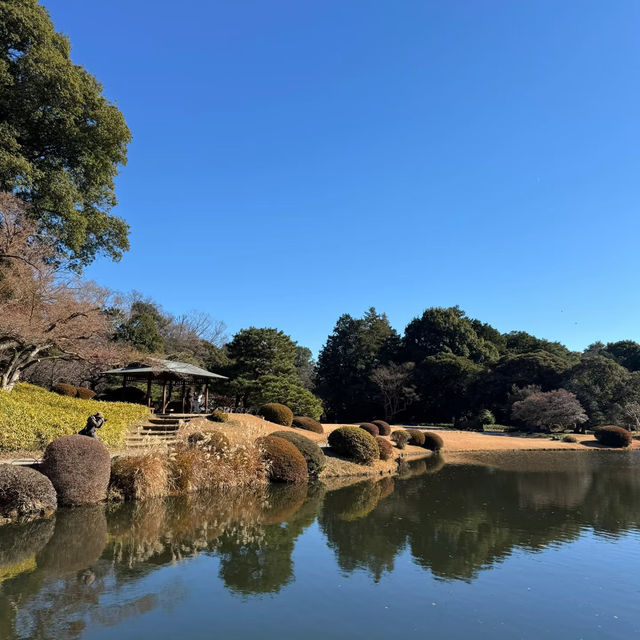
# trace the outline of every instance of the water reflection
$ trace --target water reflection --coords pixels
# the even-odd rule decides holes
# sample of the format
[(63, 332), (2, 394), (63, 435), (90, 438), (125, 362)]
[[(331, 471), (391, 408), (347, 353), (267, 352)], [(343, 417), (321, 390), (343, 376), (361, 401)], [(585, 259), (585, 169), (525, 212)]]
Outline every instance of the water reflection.
[(473, 464), (447, 465), (437, 456), (406, 467), (398, 477), (292, 487), (274, 487), (262, 492), (225, 496), (210, 494), (183, 498), (61, 510), (52, 519), (0, 528), (0, 638), (64, 639), (81, 637), (88, 625), (108, 628), (158, 609), (170, 608), (191, 595), (182, 583), (145, 591), (143, 579), (155, 571), (201, 555), (215, 559), (219, 578), (229, 591), (245, 599), (259, 594), (275, 594), (296, 581), (293, 553), (296, 542), (315, 521), (342, 572), (366, 571), (377, 583), (385, 573), (393, 573), (398, 556), (407, 552), (414, 563), (441, 580), (473, 580), (479, 572), (503, 560), (517, 548), (534, 552), (578, 538), (587, 527), (610, 537), (640, 528), (640, 452), (605, 454), (538, 454), (534, 456), (476, 456)]

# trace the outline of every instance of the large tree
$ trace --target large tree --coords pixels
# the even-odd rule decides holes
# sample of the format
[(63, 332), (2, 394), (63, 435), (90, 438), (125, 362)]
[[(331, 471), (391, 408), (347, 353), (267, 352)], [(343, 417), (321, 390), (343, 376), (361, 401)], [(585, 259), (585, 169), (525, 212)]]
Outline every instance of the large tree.
[(0, 194), (0, 389), (11, 390), (28, 368), (45, 359), (67, 359), (114, 365), (124, 354), (112, 340), (113, 329), (111, 316), (104, 311), (107, 300), (107, 294), (97, 287), (56, 270), (52, 263), (57, 250), (52, 244), (38, 235), (34, 224), (25, 214), (24, 207), (12, 194)]
[(73, 63), (70, 57), (70, 42), (64, 35), (56, 32), (47, 12), (36, 0), (7, 0), (0, 3), (0, 190), (14, 192), (31, 205), (29, 213), (55, 242), (58, 259), (68, 259), (77, 267), (88, 264), (100, 251), (117, 260), (128, 247), (128, 228), (124, 221), (110, 213), (116, 202), (114, 179), (119, 166), (126, 163), (126, 152), (131, 136), (121, 112), (103, 96), (100, 82), (82, 67)]
[(382, 364), (386, 364), (397, 347), (398, 335), (390, 325), (386, 315), (377, 313), (374, 308), (370, 308), (362, 318), (353, 318), (350, 314), (345, 314), (339, 318), (332, 333), (320, 353), (317, 368), (317, 382), (319, 394), (325, 402), (326, 413), (333, 419), (346, 421), (370, 419), (373, 414), (379, 413), (382, 409), (378, 391), (371, 377), (374, 369)]
[(587, 420), (587, 415), (575, 395), (563, 389), (558, 389), (547, 392), (540, 392), (529, 395), (525, 398), (514, 403), (512, 409), (512, 416), (515, 420), (520, 421), (531, 429), (549, 432), (561, 431), (568, 427), (576, 428), (576, 430), (582, 430), (580, 425), (584, 424)]

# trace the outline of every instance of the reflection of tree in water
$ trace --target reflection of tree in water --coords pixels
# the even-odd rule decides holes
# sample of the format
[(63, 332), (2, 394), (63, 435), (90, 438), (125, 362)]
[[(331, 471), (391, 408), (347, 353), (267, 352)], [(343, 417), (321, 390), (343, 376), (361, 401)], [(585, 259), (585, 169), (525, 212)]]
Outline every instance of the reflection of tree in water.
[(561, 455), (549, 458), (550, 466), (539, 472), (529, 470), (523, 473), (480, 466), (449, 466), (433, 474), (435, 460), (411, 465), (396, 482), (396, 490), (388, 499), (373, 506), (377, 489), (371, 481), (336, 491), (327, 496), (320, 518), (321, 526), (341, 568), (346, 571), (366, 568), (377, 580), (386, 571), (392, 571), (394, 556), (406, 546), (410, 549), (415, 562), (440, 578), (470, 580), (483, 568), (502, 560), (517, 547), (533, 551), (540, 550), (553, 542), (568, 541), (577, 537), (583, 529), (592, 526), (599, 532), (615, 535), (640, 526), (640, 467), (637, 463), (637, 454), (616, 456), (582, 454), (580, 464), (573, 469)]
[(241, 545), (233, 536), (226, 533), (222, 536), (218, 550), (220, 558), (220, 576), (230, 590), (243, 595), (274, 593), (293, 581), (294, 577), (292, 557), (295, 541), (305, 528), (314, 522), (318, 508), (322, 501), (324, 492), (321, 485), (287, 485), (271, 487), (267, 495), (266, 505), (260, 517), (262, 535)]

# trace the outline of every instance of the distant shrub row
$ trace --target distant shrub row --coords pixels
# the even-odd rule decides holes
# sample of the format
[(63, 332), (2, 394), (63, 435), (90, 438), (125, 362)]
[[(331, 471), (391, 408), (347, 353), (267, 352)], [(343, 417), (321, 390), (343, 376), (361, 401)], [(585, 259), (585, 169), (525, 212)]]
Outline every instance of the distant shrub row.
[(90, 389), (83, 387), (76, 386), (64, 383), (58, 383), (52, 386), (52, 391), (60, 395), (76, 398), (85, 399), (91, 399), (95, 397), (96, 393)]

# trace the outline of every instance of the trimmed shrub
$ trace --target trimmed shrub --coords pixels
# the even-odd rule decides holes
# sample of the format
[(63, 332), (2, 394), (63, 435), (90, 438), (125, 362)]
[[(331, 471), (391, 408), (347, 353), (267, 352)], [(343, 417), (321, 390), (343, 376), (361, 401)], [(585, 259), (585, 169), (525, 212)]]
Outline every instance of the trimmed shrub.
[(379, 448), (379, 456), (381, 460), (387, 460), (393, 458), (393, 447), (390, 441), (382, 437), (379, 436), (375, 438)]
[(58, 494), (58, 503), (62, 505), (75, 505), (99, 502), (106, 499), (110, 475), (110, 456), (108, 450), (99, 440), (81, 435), (69, 435), (57, 439), (50, 443), (45, 450), (42, 465), (42, 471), (50, 479)]
[(293, 412), (285, 405), (278, 403), (267, 403), (259, 409), (258, 414), (270, 422), (288, 427), (292, 425), (293, 417)]
[(268, 465), (268, 478), (274, 482), (306, 482), (308, 478), (307, 464), (305, 459), (296, 446), (287, 440), (280, 437), (269, 435), (258, 440), (259, 446), (261, 447), (263, 459)]
[(344, 426), (336, 429), (329, 434), (328, 438), (328, 442), (331, 448), (338, 454), (359, 463), (369, 465), (379, 458), (379, 450), (378, 445), (374, 437), (366, 431), (358, 427), (354, 427)]
[(439, 434), (432, 432), (425, 432), (422, 434), (424, 437), (424, 442), (423, 446), (427, 449), (432, 451), (439, 452), (443, 448), (444, 444), (443, 440)]
[(360, 428), (364, 430), (376, 438), (379, 434), (379, 430), (377, 426), (375, 424), (371, 423), (364, 423), (360, 425)]
[(20, 383), (10, 392), (0, 390), (0, 450), (7, 451), (22, 449), (29, 450), (43, 450), (49, 442), (58, 437), (76, 433), (85, 426), (87, 417), (101, 411), (107, 420), (105, 424), (98, 432), (100, 440), (108, 446), (120, 446), (123, 442), (129, 427), (149, 414), (148, 407), (130, 404), (101, 402), (58, 395), (35, 385)]
[(407, 430), (400, 429), (392, 432), (390, 437), (393, 442), (395, 442), (398, 449), (404, 449), (409, 441), (411, 437)]
[(595, 429), (594, 434), (597, 441), (601, 444), (612, 447), (621, 448), (630, 446), (632, 443), (632, 437), (631, 433), (622, 427), (614, 426), (603, 426)]
[(159, 453), (150, 453), (145, 455), (133, 456), (120, 456), (114, 459), (111, 466), (111, 472), (109, 488), (109, 498), (129, 500), (161, 497), (167, 494), (169, 490), (168, 483), (169, 478), (168, 467), (168, 459), (166, 455)]
[(52, 391), (60, 395), (71, 397), (77, 397), (77, 388), (73, 385), (68, 384), (64, 383), (57, 383), (52, 386)]
[(317, 476), (323, 470), (326, 465), (326, 458), (321, 448), (314, 442), (305, 436), (294, 432), (286, 431), (276, 431), (269, 436), (279, 437), (291, 442), (302, 454), (306, 461), (308, 472), (310, 476)]
[(0, 464), (0, 524), (5, 520), (29, 519), (49, 515), (57, 508), (57, 496), (53, 485), (47, 477), (33, 469), (16, 465)]
[(562, 439), (563, 442), (568, 443), (576, 443), (579, 441), (578, 440), (575, 436), (569, 435), (565, 435)]
[(120, 387), (107, 390), (102, 397), (105, 401), (112, 402), (124, 402), (134, 404), (146, 404), (146, 393), (141, 389), (137, 387), (128, 386), (126, 387)]
[(218, 410), (214, 410), (211, 414), (207, 416), (207, 419), (213, 422), (222, 423), (226, 422), (230, 419), (227, 413)]
[(391, 429), (390, 425), (386, 422), (382, 420), (374, 420), (370, 422), (378, 427), (380, 437), (381, 436), (389, 436), (391, 433)]
[(299, 416), (294, 416), (291, 426), (301, 429), (321, 434), (324, 433), (324, 429), (321, 423), (314, 419), (309, 417)]
[(75, 396), (81, 399), (89, 400), (95, 397), (96, 393), (92, 390), (84, 387), (77, 387), (76, 390), (77, 394)]
[(409, 443), (407, 444), (418, 446), (424, 446), (425, 441), (425, 437), (424, 432), (416, 429), (410, 429), (406, 430), (409, 435)]

